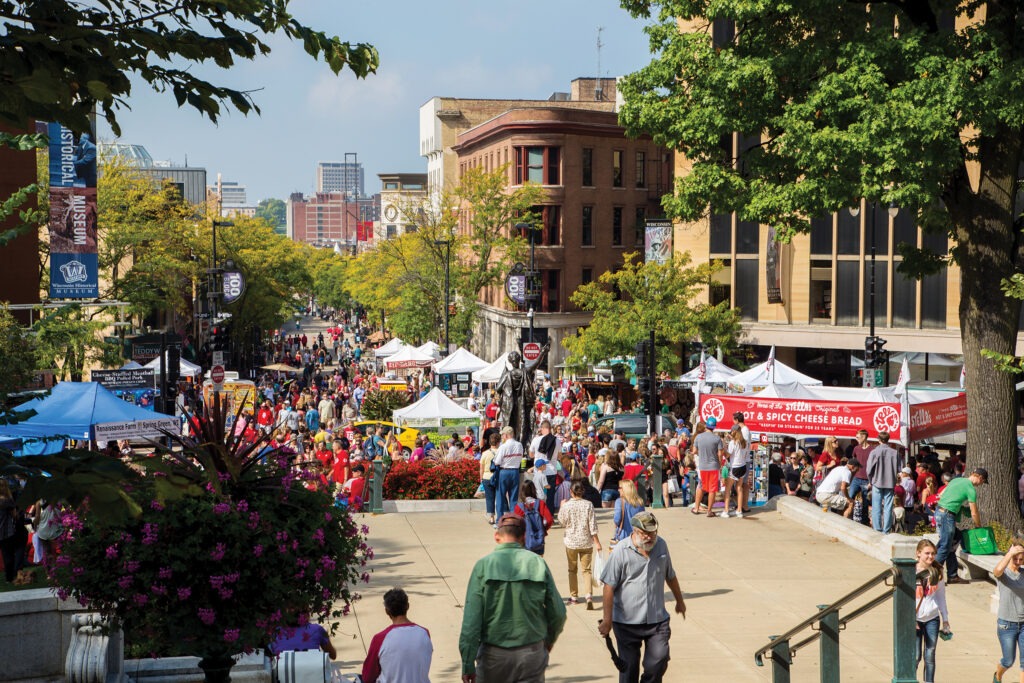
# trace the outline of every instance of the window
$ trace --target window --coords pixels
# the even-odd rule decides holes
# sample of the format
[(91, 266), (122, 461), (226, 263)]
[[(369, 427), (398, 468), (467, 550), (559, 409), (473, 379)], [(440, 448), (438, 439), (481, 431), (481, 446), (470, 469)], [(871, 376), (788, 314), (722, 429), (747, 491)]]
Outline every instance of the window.
[(731, 254), (732, 250), (732, 244), (731, 215), (722, 213), (712, 213), (710, 219), (710, 253), (715, 254)]
[(898, 269), (893, 272), (892, 326), (902, 328), (912, 328), (916, 326), (917, 291), (918, 283), (916, 279), (901, 274)]
[(646, 219), (646, 209), (643, 207), (636, 207), (635, 212), (634, 237), (634, 245), (643, 247), (645, 243)]
[(947, 270), (943, 268), (939, 273), (922, 278), (921, 283), (922, 290), (921, 321), (922, 328), (929, 329), (945, 329), (946, 325)]
[(755, 255), (759, 253), (759, 224), (751, 221), (738, 221), (736, 232), (736, 254), (753, 254)]
[(860, 324), (859, 315), (860, 267), (861, 261), (838, 261), (837, 269), (835, 305), (836, 313), (836, 324), (855, 326)]
[[(868, 210), (867, 221), (866, 227), (869, 229), (865, 240), (865, 253), (869, 254), (872, 239), (874, 239), (876, 254), (889, 254), (889, 214), (886, 206), (873, 204)], [(872, 219), (874, 222), (874, 228), (873, 233), (871, 223)]]
[(583, 268), (581, 274), (581, 285), (588, 284), (593, 281), (593, 272), (592, 268)]
[(612, 234), (612, 242), (613, 246), (622, 246), (622, 237), (623, 207), (613, 207)]
[(732, 283), (731, 260), (722, 260), (723, 267), (713, 274), (709, 288), (709, 301), (712, 306), (725, 302), (726, 304), (731, 305), (731, 281)]
[(384, 183), (384, 190), (395, 190), (399, 189), (399, 182), (389, 181)]
[(386, 237), (389, 239), (394, 239), (397, 235), (397, 225), (386, 225)]
[(581, 229), (581, 242), (582, 246), (593, 246), (593, 206), (582, 206)]
[(729, 19), (717, 18), (712, 21), (712, 43), (714, 48), (721, 48), (729, 44), (733, 39), (735, 35), (735, 22)]
[(582, 151), (582, 186), (592, 187), (594, 185), (593, 178), (593, 148), (584, 148)]
[(831, 261), (811, 261), (811, 275), (810, 294), (811, 316), (813, 322), (831, 322), (832, 306), (832, 266)]
[(898, 253), (900, 244), (906, 244), (913, 247), (917, 247), (917, 228), (911, 212), (906, 210), (901, 210), (894, 219), (893, 229), (894, 233), (894, 252)]
[(638, 188), (646, 188), (646, 157), (645, 152), (639, 150), (636, 154), (636, 166), (635, 170), (636, 186)]
[[(888, 310), (888, 261), (875, 260), (875, 300), (874, 311), (876, 327), (885, 327)], [(871, 312), (870, 299), (871, 261), (865, 261), (864, 268), (863, 306), (865, 323), (870, 319)]]
[(614, 150), (612, 153), (612, 169), (613, 187), (623, 187), (623, 152), (620, 150)]
[(543, 244), (550, 246), (556, 246), (560, 244), (560, 206), (545, 206), (543, 214)]
[(811, 254), (820, 255), (826, 255), (830, 256), (832, 253), (833, 231), (833, 224), (832, 215), (813, 218), (811, 224), (811, 237), (810, 241), (811, 249)]
[(860, 255), (860, 239), (861, 235), (860, 220), (860, 213), (856, 216), (851, 215), (847, 209), (843, 209), (837, 212), (838, 217), (837, 238), (837, 253), (840, 255)]
[(550, 270), (545, 272), (545, 286), (542, 292), (541, 310), (545, 312), (557, 312), (559, 309), (559, 271), (555, 270)]
[(740, 309), (741, 319), (756, 321), (758, 317), (759, 289), (759, 259), (738, 259), (735, 261), (736, 267), (735, 296), (735, 306)]
[(515, 171), (515, 184), (520, 185), (526, 182), (547, 185), (560, 185), (560, 147), (515, 147), (515, 153), (516, 164)]

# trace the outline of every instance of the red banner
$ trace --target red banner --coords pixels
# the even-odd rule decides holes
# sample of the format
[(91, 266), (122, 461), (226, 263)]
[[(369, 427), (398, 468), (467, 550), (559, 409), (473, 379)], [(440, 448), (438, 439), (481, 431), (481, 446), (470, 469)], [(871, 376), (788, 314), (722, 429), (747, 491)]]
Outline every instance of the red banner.
[(963, 392), (955, 397), (911, 406), (910, 430), (911, 438), (916, 441), (967, 430), (967, 409), (966, 396)]
[(758, 398), (748, 396), (708, 394), (701, 396), (700, 409), (701, 420), (714, 416), (717, 421), (716, 430), (729, 430), (732, 426), (734, 412), (743, 412), (745, 423), (751, 431), (796, 436), (834, 436), (840, 438), (854, 438), (860, 429), (866, 429), (870, 437), (875, 438), (880, 430), (887, 430), (896, 441), (900, 434), (900, 405), (896, 403), (854, 402), (796, 399)]
[(373, 221), (359, 221), (357, 224), (357, 241), (371, 241), (373, 238)]

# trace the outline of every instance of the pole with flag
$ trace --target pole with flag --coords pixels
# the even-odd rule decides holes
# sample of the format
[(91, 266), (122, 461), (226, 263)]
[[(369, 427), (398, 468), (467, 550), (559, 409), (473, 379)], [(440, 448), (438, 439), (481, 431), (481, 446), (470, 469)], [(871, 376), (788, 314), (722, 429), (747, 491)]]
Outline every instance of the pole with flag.
[(910, 442), (909, 444), (910, 433), (909, 429), (910, 409), (910, 405), (908, 385), (910, 380), (910, 373), (909, 364), (905, 353), (899, 375), (893, 392), (899, 397), (901, 409), (900, 424), (900, 440), (909, 450)]
[(965, 377), (966, 379), (965, 365), (963, 365), (961, 371), (959, 381), (960, 387), (962, 391), (965, 387)]
[(768, 384), (775, 384), (775, 346), (772, 344), (768, 359), (765, 366), (768, 382)]
[(700, 419), (700, 398), (705, 380), (707, 375), (706, 368), (706, 357), (704, 348), (702, 346), (698, 372), (697, 382), (695, 386), (695, 416), (694, 423)]

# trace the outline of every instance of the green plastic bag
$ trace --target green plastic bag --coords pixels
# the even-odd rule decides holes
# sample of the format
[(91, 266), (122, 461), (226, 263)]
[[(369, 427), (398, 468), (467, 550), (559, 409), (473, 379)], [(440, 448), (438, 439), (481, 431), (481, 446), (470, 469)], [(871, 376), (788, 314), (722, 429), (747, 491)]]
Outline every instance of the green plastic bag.
[(994, 532), (992, 527), (979, 527), (981, 528), (970, 529), (963, 532), (963, 546), (965, 551), (970, 554), (979, 555), (987, 555), (996, 554), (998, 550), (996, 545)]

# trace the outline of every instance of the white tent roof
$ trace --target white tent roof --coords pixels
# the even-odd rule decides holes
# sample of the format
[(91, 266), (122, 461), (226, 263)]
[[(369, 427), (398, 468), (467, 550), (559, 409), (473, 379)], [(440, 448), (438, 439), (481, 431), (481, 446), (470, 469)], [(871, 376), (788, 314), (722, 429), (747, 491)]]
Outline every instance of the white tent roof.
[(446, 358), (442, 360), (434, 366), (434, 372), (438, 374), (471, 373), (485, 368), (489, 365), (487, 362), (473, 354), (463, 347), (459, 347), (456, 351)]
[(399, 350), (388, 357), (384, 362), (385, 366), (390, 366), (402, 363), (426, 364), (433, 363), (435, 359), (431, 355), (411, 346), (405, 345)]
[(375, 350), (375, 355), (377, 358), (381, 358), (393, 355), (406, 345), (401, 339), (396, 337)]
[(436, 359), (440, 359), (441, 355), (441, 347), (436, 343), (432, 341), (429, 341), (416, 348), (420, 351), (428, 354)]
[(770, 384), (758, 391), (751, 393), (758, 398), (808, 399), (812, 400), (824, 398), (816, 392), (821, 387), (815, 387), (811, 388), (796, 382), (781, 384)]
[(119, 369), (125, 370), (136, 369), (141, 369), (144, 367), (137, 362), (133, 360), (130, 360)]
[[(190, 362), (184, 358), (180, 358), (179, 363), (179, 372), (181, 376), (195, 377), (200, 375), (203, 372), (201, 367)], [(143, 366), (147, 368), (153, 368), (158, 374), (161, 367), (161, 358), (158, 356)]]
[(394, 411), (393, 416), (396, 422), (400, 420), (405, 421), (444, 418), (472, 418), (479, 417), (479, 414), (462, 407), (450, 398), (438, 387), (434, 387), (426, 396), (409, 406)]
[[(704, 383), (709, 384), (720, 384), (728, 382), (735, 376), (739, 374), (739, 371), (733, 369), (720, 362), (713, 356), (705, 356), (704, 362), (705, 366), (705, 376)], [(680, 377), (680, 381), (684, 382), (697, 383), (699, 380), (700, 366), (694, 368)]]
[(909, 364), (920, 365), (925, 365), (927, 355), (927, 365), (934, 367), (959, 367), (963, 364), (963, 360), (956, 360), (944, 354), (934, 353), (909, 352), (890, 355), (889, 362), (897, 365), (902, 363), (905, 357)]
[(744, 389), (760, 386), (765, 387), (771, 384), (787, 384), (795, 382), (807, 386), (820, 386), (823, 382), (798, 372), (776, 359), (774, 363), (774, 370), (773, 377), (769, 379), (768, 361), (755, 366), (728, 379), (729, 384)]
[(495, 383), (499, 381), (506, 367), (508, 355), (508, 352), (504, 353), (489, 365), (472, 373), (472, 379), (477, 382), (484, 383)]

